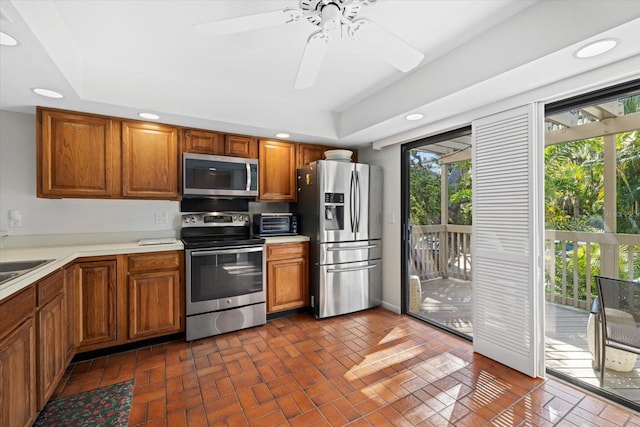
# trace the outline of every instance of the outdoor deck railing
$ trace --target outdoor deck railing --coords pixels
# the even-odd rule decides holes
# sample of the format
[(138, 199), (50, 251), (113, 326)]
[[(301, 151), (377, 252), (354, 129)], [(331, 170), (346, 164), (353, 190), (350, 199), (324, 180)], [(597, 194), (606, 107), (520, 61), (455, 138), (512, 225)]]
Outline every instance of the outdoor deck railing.
[[(594, 278), (597, 274), (628, 279), (637, 279), (640, 274), (640, 235), (632, 234), (577, 232), (553, 230), (545, 230), (545, 292), (546, 300), (588, 310), (597, 294)], [(423, 280), (438, 278), (454, 278), (471, 281), (471, 267), (472, 254), (471, 239), (472, 226), (449, 225), (413, 225), (411, 230), (412, 274)]]
[(553, 230), (545, 230), (545, 267), (546, 283), (545, 292), (547, 300), (588, 310), (597, 294), (595, 280), (596, 274), (633, 280), (638, 278), (640, 266), (640, 235), (632, 234), (577, 232)]
[(413, 225), (411, 233), (411, 241), (413, 268), (412, 274), (419, 276), (422, 281), (435, 278), (454, 278), (471, 281), (471, 226), (455, 225)]

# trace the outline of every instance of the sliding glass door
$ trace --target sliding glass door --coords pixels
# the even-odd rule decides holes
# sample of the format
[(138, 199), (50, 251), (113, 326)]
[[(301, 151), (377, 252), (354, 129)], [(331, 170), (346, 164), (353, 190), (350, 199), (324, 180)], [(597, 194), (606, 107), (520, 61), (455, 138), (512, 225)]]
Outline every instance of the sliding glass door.
[(472, 336), (471, 258), (471, 131), (469, 127), (461, 130), (427, 138), (403, 146), (404, 177), (405, 223), (408, 230), (405, 249), (407, 253), (405, 301), (406, 313), (466, 337)]

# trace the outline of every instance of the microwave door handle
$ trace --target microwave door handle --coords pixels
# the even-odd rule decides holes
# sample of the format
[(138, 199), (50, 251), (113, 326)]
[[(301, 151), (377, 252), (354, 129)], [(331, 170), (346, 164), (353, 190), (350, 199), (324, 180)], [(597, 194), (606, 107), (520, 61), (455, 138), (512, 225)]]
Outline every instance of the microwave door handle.
[(246, 169), (247, 178), (246, 183), (246, 191), (250, 191), (251, 187), (251, 168), (249, 163), (245, 163)]

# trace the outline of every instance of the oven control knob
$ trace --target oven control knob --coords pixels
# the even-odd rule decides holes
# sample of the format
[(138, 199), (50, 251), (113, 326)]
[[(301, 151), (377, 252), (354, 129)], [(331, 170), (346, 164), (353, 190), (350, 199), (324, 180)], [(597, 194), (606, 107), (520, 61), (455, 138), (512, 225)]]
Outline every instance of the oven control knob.
[(232, 302), (232, 300), (231, 299), (227, 299), (226, 303), (227, 301), (227, 304), (231, 304)]

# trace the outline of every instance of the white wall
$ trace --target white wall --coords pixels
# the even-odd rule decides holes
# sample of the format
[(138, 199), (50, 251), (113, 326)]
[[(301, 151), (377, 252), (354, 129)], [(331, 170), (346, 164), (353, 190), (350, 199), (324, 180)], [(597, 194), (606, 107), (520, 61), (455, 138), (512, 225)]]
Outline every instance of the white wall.
[(399, 314), (401, 305), (401, 224), (400, 220), (401, 210), (401, 179), (400, 168), (401, 154), (400, 145), (394, 145), (380, 150), (358, 149), (358, 161), (364, 163), (375, 164), (383, 167), (383, 265), (383, 289), (382, 298), (384, 307)]
[[(35, 115), (0, 111), (0, 229), (10, 236), (52, 234), (111, 232), (152, 231), (175, 230), (180, 227), (179, 202), (175, 201), (50, 199), (36, 198), (36, 168)], [(9, 227), (9, 210), (20, 210), (22, 217), (22, 227)], [(169, 213), (169, 224), (155, 224), (155, 212)]]

